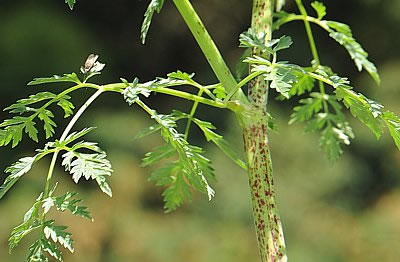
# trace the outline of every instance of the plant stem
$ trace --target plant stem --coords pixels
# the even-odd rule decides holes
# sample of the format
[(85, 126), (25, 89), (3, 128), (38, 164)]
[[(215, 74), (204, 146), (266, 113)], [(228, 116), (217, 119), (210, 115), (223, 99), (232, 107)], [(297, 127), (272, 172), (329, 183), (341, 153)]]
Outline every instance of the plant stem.
[[(313, 58), (316, 64), (316, 66), (320, 66), (320, 62), (318, 53), (313, 35), (310, 24), (310, 22), (306, 19), (308, 16), (307, 12), (301, 0), (296, 0), (296, 3), (302, 16), (304, 17), (304, 23), (306, 31), (310, 46)], [(321, 93), (324, 98), (325, 95), (325, 90), (324, 85), (322, 81), (318, 80), (319, 88)], [(324, 111), (327, 113), (329, 112), (327, 100), (323, 100)]]
[[(198, 102), (194, 102), (194, 103), (191, 110), (189, 117), (187, 121), (187, 124), (185, 130), (184, 139), (187, 140), (189, 133), (191, 123), (194, 115), (197, 109), (199, 103)], [(199, 90), (197, 97), (198, 95), (200, 98), (203, 93), (203, 89)]]
[[(269, 83), (265, 81), (263, 77), (259, 76), (250, 82), (249, 87), (249, 96), (252, 106), (252, 110), (247, 115), (243, 115), (242, 120), (243, 135), (249, 176), (249, 182), (252, 204), (254, 220), (258, 243), (259, 251), (262, 262), (286, 262), (287, 258), (282, 226), (275, 198), (276, 196), (274, 186), (272, 165), (268, 139), (267, 134), (267, 110), (268, 88)], [(272, 37), (272, 23), (274, 0), (253, 0), (252, 29), (257, 33), (266, 33), (266, 41), (270, 41)], [(253, 55), (257, 55), (259, 51), (253, 49)]]
[[(100, 87), (81, 107), (74, 115), (73, 117), (63, 132), (60, 138), (60, 142), (62, 142), (68, 135), (75, 123), (76, 123), (83, 113), (96, 98), (103, 92), (104, 92), (103, 88)], [(44, 199), (48, 197), (49, 195), (49, 191), (50, 183), (54, 169), (59, 151), (60, 150), (56, 150), (53, 154), (48, 173), (46, 180), (46, 182), (44, 194)]]
[[(209, 34), (206, 29), (200, 18), (194, 9), (189, 0), (173, 0), (176, 6), (196, 40), (205, 56), (212, 69), (221, 83), (228, 92), (234, 89), (237, 84), (235, 79), (225, 62), (217, 47)], [(234, 97), (243, 103), (247, 103), (247, 99), (241, 90), (235, 94), (237, 95)]]

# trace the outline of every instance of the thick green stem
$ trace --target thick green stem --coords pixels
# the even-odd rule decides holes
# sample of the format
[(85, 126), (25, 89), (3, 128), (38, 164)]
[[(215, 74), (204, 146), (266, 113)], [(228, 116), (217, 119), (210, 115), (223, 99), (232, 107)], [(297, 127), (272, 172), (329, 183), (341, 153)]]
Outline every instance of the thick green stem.
[[(222, 56), (214, 42), (209, 34), (206, 29), (200, 18), (194, 9), (189, 0), (173, 0), (176, 6), (196, 40), (210, 65), (212, 69), (221, 83), (228, 92), (234, 89), (237, 84), (235, 79), (225, 62)], [(239, 90), (234, 97), (244, 103), (246, 103), (247, 99), (243, 93)]]
[[(249, 97), (251, 102), (252, 108), (248, 115), (243, 115), (242, 122), (243, 133), (249, 177), (249, 181), (255, 226), (258, 242), (259, 250), (262, 262), (283, 262), (287, 261), (286, 250), (282, 226), (275, 198), (276, 198), (273, 179), (271, 158), (267, 133), (267, 114), (268, 84), (261, 75), (251, 81), (249, 85)], [(257, 33), (264, 33), (266, 36), (266, 41), (270, 41), (272, 33), (272, 21), (274, 0), (253, 0), (252, 29)], [(253, 54), (259, 54), (259, 50), (253, 50)]]

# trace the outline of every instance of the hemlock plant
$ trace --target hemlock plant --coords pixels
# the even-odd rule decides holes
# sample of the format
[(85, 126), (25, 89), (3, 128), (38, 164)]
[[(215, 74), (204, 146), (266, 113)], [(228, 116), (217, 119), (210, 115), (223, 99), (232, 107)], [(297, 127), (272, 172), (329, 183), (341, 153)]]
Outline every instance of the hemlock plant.
[[(62, 157), (62, 165), (76, 183), (83, 179), (95, 181), (103, 192), (111, 197), (112, 191), (107, 179), (113, 171), (106, 154), (97, 143), (85, 141), (83, 137), (95, 129), (91, 127), (73, 132), (73, 126), (95, 99), (107, 92), (118, 92), (125, 102), (135, 110), (142, 108), (156, 123), (138, 134), (137, 138), (160, 132), (166, 144), (146, 154), (143, 160), (143, 166), (158, 165), (148, 180), (166, 189), (163, 194), (166, 212), (175, 210), (196, 191), (203, 193), (211, 200), (215, 193), (211, 185), (215, 176), (211, 163), (201, 148), (191, 144), (188, 138), (191, 126), (197, 126), (204, 134), (207, 141), (215, 143), (225, 154), (248, 173), (254, 219), (260, 255), (263, 262), (287, 261), (285, 242), (278, 207), (276, 203), (268, 136), (268, 131), (275, 128), (272, 116), (268, 113), (267, 106), (269, 93), (272, 88), (279, 100), (292, 99), (299, 96), (303, 97), (295, 107), (289, 124), (304, 122), (306, 131), (320, 133), (320, 147), (331, 161), (336, 161), (343, 152), (342, 147), (349, 144), (354, 137), (351, 127), (347, 121), (343, 110), (348, 110), (363, 123), (379, 138), (387, 126), (396, 146), (400, 149), (400, 118), (379, 103), (354, 90), (347, 78), (336, 75), (329, 66), (321, 64), (310, 24), (315, 24), (325, 30), (331, 38), (347, 50), (359, 71), (366, 70), (378, 85), (380, 80), (376, 67), (368, 59), (368, 54), (354, 38), (348, 25), (339, 22), (324, 20), (326, 9), (321, 1), (310, 4), (315, 11), (313, 16), (308, 15), (301, 0), (295, 0), (300, 14), (287, 13), (281, 10), (285, 0), (254, 0), (250, 28), (239, 36), (240, 47), (244, 48), (244, 63), (248, 65), (249, 70), (242, 79), (235, 79), (189, 0), (172, 0), (175, 4), (207, 59), (219, 82), (212, 85), (203, 85), (195, 81), (194, 74), (177, 71), (151, 81), (142, 83), (136, 78), (129, 80), (121, 78), (121, 82), (102, 85), (90, 82), (94, 76), (100, 74), (104, 67), (95, 54), (91, 54), (81, 68), (80, 76), (76, 73), (33, 79), (28, 85), (68, 82), (72, 86), (59, 93), (41, 92), (20, 100), (4, 109), (14, 115), (0, 124), (0, 145), (16, 147), (25, 135), (35, 142), (39, 141), (37, 122), (42, 122), (47, 144), (33, 156), (22, 158), (5, 170), (8, 175), (0, 190), (0, 198), (43, 157), (51, 156), (51, 161), (43, 191), (24, 215), (23, 222), (12, 230), (9, 240), (9, 251), (15, 248), (25, 236), (35, 231), (39, 231), (39, 238), (33, 242), (29, 249), (27, 261), (49, 261), (51, 257), (59, 261), (63, 261), (60, 245), (70, 252), (74, 251), (72, 236), (66, 231), (67, 227), (59, 225), (47, 215), (51, 209), (70, 212), (75, 215), (93, 220), (88, 208), (81, 205), (76, 193), (68, 192), (57, 193), (57, 182), (53, 182), (53, 173), (58, 156)], [(230, 110), (235, 114), (242, 131), (245, 148), (246, 161), (242, 161), (210, 122), (196, 118), (196, 110), (199, 104)], [(272, 38), (272, 33), (291, 21), (303, 21), (313, 57), (311, 64), (306, 67), (279, 60), (279, 53), (293, 45), (290, 36), (279, 36), (279, 31)], [(145, 103), (146, 98), (154, 93), (169, 95), (192, 101), (193, 105), (190, 112), (173, 111), (168, 115), (159, 114)], [(144, 44), (154, 14), (161, 11), (165, 0), (151, 0), (146, 12), (141, 32), (141, 37)], [(56, 121), (52, 111), (53, 105), (63, 108), (65, 118), (72, 118), (59, 138), (54, 140)], [(76, 110), (70, 94), (83, 88), (94, 90), (92, 96)], [(181, 85), (191, 86), (196, 92), (181, 91), (174, 88)], [(177, 125), (186, 125), (185, 133), (178, 133)], [(64, 0), (72, 10), (76, 0)], [(246, 86), (248, 91), (247, 96), (243, 90)]]

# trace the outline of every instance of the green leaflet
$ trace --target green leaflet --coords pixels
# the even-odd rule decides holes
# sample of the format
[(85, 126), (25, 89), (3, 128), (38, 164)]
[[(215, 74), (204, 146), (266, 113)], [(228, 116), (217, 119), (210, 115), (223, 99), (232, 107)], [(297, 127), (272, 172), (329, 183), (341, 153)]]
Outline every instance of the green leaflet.
[(81, 202), (83, 200), (79, 199), (77, 199), (73, 198), (77, 195), (77, 193), (71, 192), (67, 192), (67, 193), (61, 196), (57, 197), (54, 198), (54, 204), (59, 211), (64, 212), (65, 210), (69, 210), (72, 214), (85, 218), (89, 219), (89, 220), (93, 221), (93, 219), (90, 213), (87, 209), (89, 209), (85, 206), (78, 206), (77, 204)]
[(30, 246), (27, 261), (30, 262), (39, 262), (37, 261), (43, 262), (47, 262), (49, 261), (47, 257), (45, 256), (43, 250), (44, 252), (43, 247), (41, 243), (41, 239), (39, 240), (37, 240)]
[(76, 2), (76, 0), (65, 0), (65, 3), (67, 3), (70, 9), (73, 10), (73, 8)]
[(272, 63), (265, 59), (260, 57), (255, 56), (251, 58), (248, 58), (244, 61), (251, 65), (251, 72), (262, 72), (265, 80), (270, 81), (270, 87), (274, 89), (279, 93), (286, 98), (289, 98), (289, 92), (298, 81), (298, 72), (304, 71), (301, 67), (283, 62), (274, 62)]
[[(333, 96), (320, 94), (315, 92), (310, 94), (310, 97), (305, 99), (300, 100), (300, 106), (294, 107), (294, 112), (291, 116), (290, 124), (297, 122), (306, 122), (305, 131), (308, 132), (320, 132), (320, 146), (323, 151), (327, 153), (328, 159), (333, 162), (337, 160), (342, 153), (341, 145), (350, 145), (350, 139), (355, 138), (351, 128), (346, 120), (344, 115), (341, 111), (342, 108)], [(323, 103), (326, 102), (334, 109), (335, 113), (328, 111), (323, 111), (324, 108)]]
[(24, 237), (32, 232), (37, 229), (41, 228), (41, 225), (39, 219), (40, 219), (39, 208), (41, 204), (41, 201), (43, 197), (42, 193), (36, 200), (36, 201), (33, 205), (25, 214), (23, 223), (15, 227), (11, 233), (11, 235), (9, 239), (9, 252), (11, 253), (12, 249), (16, 247)]
[(229, 143), (220, 135), (214, 132), (213, 129), (216, 129), (211, 123), (194, 118), (193, 121), (203, 132), (205, 137), (206, 137), (207, 141), (211, 141), (217, 145), (225, 154), (239, 166), (247, 171), (247, 167), (245, 162), (239, 158), (239, 157), (236, 152), (231, 149)]
[(142, 43), (144, 44), (146, 40), (146, 38), (152, 19), (153, 16), (155, 12), (160, 13), (164, 3), (164, 0), (151, 0), (151, 1), (144, 15), (144, 20), (142, 24), (141, 31), (141, 35)]
[(320, 2), (316, 1), (312, 3), (311, 4), (311, 5), (317, 13), (318, 19), (319, 20), (321, 20), (326, 14), (326, 8), (324, 4)]
[[(55, 226), (54, 224), (54, 220), (49, 220), (51, 221), (46, 221), (44, 224), (44, 229), (43, 229), (45, 236), (47, 239), (51, 239), (54, 243), (58, 243), (57, 242), (72, 253), (74, 252), (73, 244), (73, 240), (71, 238), (72, 233), (65, 232), (66, 226)], [(62, 256), (58, 256), (60, 261), (62, 261)]]
[(400, 118), (393, 113), (393, 112), (388, 111), (383, 114), (383, 119), (385, 122), (394, 141), (399, 150), (400, 150)]
[(91, 179), (96, 180), (101, 190), (112, 198), (112, 192), (110, 187), (106, 181), (106, 176), (110, 176), (113, 171), (110, 162), (106, 158), (105, 152), (97, 153), (81, 153), (74, 151), (70, 151), (62, 155), (63, 159), (62, 164), (65, 168), (66, 171), (70, 172), (75, 183), (78, 183), (81, 177), (83, 177), (87, 180)]
[(22, 158), (17, 162), (6, 169), (5, 172), (10, 174), (6, 179), (2, 185), (0, 187), (0, 200), (7, 192), (19, 179), (21, 177), (25, 174), (31, 169), (33, 164), (36, 160), (36, 156), (32, 157), (26, 157)]
[[(35, 85), (51, 83), (64, 82), (70, 82), (78, 84), (81, 84), (81, 82), (76, 74), (77, 73), (72, 73), (68, 74), (64, 74), (63, 76), (55, 75), (51, 77), (41, 78), (35, 78), (27, 84), (30, 85)], [(68, 0), (66, 1), (74, 2), (76, 1), (74, 0)]]
[(383, 132), (383, 127), (382, 122), (380, 118), (383, 112), (382, 113), (383, 106), (379, 104), (374, 101), (367, 98), (363, 95), (359, 93), (356, 93), (349, 88), (343, 86), (339, 86), (335, 91), (337, 99), (340, 101), (343, 101), (344, 105), (349, 109), (352, 115), (356, 117), (373, 131), (377, 138), (380, 138)]
[(137, 101), (143, 108), (152, 113), (152, 117), (157, 121), (158, 126), (153, 126), (151, 130), (160, 130), (163, 138), (167, 144), (161, 147), (157, 147), (154, 151), (147, 153), (143, 160), (142, 166), (148, 166), (158, 164), (164, 160), (175, 156), (179, 160), (174, 160), (165, 164), (152, 174), (149, 180), (154, 181), (156, 185), (167, 187), (163, 194), (165, 204), (164, 206), (167, 212), (172, 211), (182, 205), (185, 199), (191, 199), (190, 187), (208, 195), (209, 201), (213, 197), (215, 192), (209, 185), (208, 180), (215, 178), (210, 160), (203, 156), (204, 151), (200, 148), (189, 144), (179, 132), (175, 129), (176, 125), (176, 116), (165, 115), (157, 114), (154, 110), (148, 109), (146, 105), (141, 101)]
[(354, 61), (356, 65), (358, 70), (360, 71), (364, 68), (368, 72), (378, 85), (380, 84), (380, 78), (377, 69), (373, 63), (368, 60), (368, 54), (357, 41), (353, 38), (352, 33), (350, 29), (347, 25), (337, 22), (333, 21), (326, 21), (326, 25), (328, 25), (332, 30), (329, 35), (340, 44), (345, 47), (351, 57)]

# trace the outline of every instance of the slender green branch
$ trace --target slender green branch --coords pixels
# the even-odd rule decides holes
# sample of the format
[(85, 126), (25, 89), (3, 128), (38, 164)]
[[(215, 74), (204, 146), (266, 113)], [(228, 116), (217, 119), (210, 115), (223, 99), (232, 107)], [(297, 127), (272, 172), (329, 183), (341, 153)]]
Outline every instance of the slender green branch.
[(261, 71), (257, 71), (250, 74), (239, 82), (234, 89), (230, 91), (226, 98), (225, 97), (224, 102), (229, 101), (240, 88), (242, 88), (242, 87), (253, 79), (256, 78), (262, 74), (264, 73)]
[[(194, 103), (191, 110), (187, 123), (185, 130), (185, 132), (184, 136), (185, 140), (187, 140), (189, 133), (191, 123), (197, 109), (199, 102), (194, 102)], [(201, 88), (199, 92), (198, 91), (198, 96), (201, 97), (203, 93), (203, 91)]]
[[(307, 12), (301, 0), (296, 0), (296, 3), (298, 7), (300, 12), (304, 19), (304, 23), (311, 50), (313, 57), (314, 61), (318, 67), (320, 65), (320, 61), (319, 57), (314, 38), (313, 34), (311, 29), (310, 22), (306, 19), (308, 16)], [(324, 85), (322, 81), (318, 80), (319, 89), (322, 96), (325, 96), (325, 90)], [(329, 112), (328, 105), (327, 101), (323, 100), (324, 111), (327, 113)]]
[(283, 19), (281, 19), (280, 18), (279, 23), (275, 23), (273, 29), (275, 30), (279, 28), (281, 26), (287, 23), (294, 21), (307, 21), (318, 25), (325, 30), (329, 32), (333, 31), (325, 24), (325, 23), (318, 19), (314, 17), (310, 16), (306, 15), (308, 16), (301, 15), (291, 14), (289, 15)]
[[(222, 56), (214, 42), (209, 34), (206, 29), (203, 23), (191, 4), (189, 0), (173, 0), (177, 8), (188, 26), (200, 47), (207, 59), (212, 69), (221, 83), (228, 92), (234, 89), (237, 83), (233, 75), (226, 64)], [(247, 99), (242, 92), (238, 92), (235, 97), (243, 103), (247, 103)]]
[[(74, 125), (76, 123), (83, 113), (89, 106), (100, 94), (104, 92), (103, 88), (99, 88), (81, 107), (75, 114), (63, 132), (60, 139), (61, 143), (66, 138)], [(52, 160), (49, 169), (46, 181), (45, 189), (44, 194), (44, 198), (47, 198), (49, 193), (49, 189), (50, 183), (54, 169), (54, 168), (59, 150), (55, 150), (53, 154)]]

